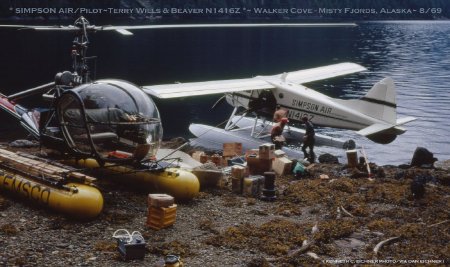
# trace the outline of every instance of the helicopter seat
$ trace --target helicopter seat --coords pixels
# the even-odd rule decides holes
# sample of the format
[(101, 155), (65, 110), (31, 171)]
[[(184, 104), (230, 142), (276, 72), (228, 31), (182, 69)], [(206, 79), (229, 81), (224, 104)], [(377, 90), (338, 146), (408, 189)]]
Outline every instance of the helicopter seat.
[(99, 133), (93, 133), (92, 132), (91, 137), (94, 142), (95, 143), (99, 142), (116, 141), (118, 140), (118, 135), (112, 132), (101, 132)]

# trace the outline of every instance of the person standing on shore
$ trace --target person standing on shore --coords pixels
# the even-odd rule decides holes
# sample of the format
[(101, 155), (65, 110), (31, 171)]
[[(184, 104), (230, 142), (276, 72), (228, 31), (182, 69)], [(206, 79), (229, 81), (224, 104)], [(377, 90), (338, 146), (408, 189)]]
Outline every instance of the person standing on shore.
[[(307, 116), (303, 116), (305, 117), (302, 117), (302, 121), (305, 125), (305, 134), (303, 137), (303, 143), (302, 150), (304, 154), (304, 157), (308, 159), (311, 163), (314, 163), (315, 159), (315, 155), (313, 149), (314, 149), (315, 141), (315, 135), (314, 126), (309, 120)], [(306, 148), (309, 148), (309, 154), (307, 153)]]

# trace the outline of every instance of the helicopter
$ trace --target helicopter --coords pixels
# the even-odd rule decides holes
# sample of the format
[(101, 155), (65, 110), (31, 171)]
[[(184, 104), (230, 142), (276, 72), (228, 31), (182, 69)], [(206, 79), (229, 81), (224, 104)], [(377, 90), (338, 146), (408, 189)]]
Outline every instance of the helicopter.
[[(0, 28), (30, 29), (38, 31), (56, 31), (73, 32), (75, 36), (71, 47), (72, 70), (59, 72), (55, 76), (55, 81), (7, 96), (0, 93), (0, 108), (18, 120), (23, 127), (45, 147), (56, 149), (71, 157), (78, 159), (94, 158), (100, 165), (110, 162), (117, 164), (138, 164), (144, 162), (155, 161), (155, 157), (162, 140), (163, 130), (158, 108), (148, 94), (138, 86), (128, 81), (113, 79), (92, 80), (88, 61), (93, 58), (86, 55), (89, 44), (89, 34), (101, 31), (114, 31), (124, 35), (134, 35), (130, 30), (151, 29), (188, 28), (241, 27), (355, 27), (354, 23), (274, 23), (244, 24), (185, 24), (163, 25), (99, 26), (92, 25), (85, 17), (81, 16), (75, 20), (74, 25), (62, 26), (10, 25), (0, 25)], [(20, 99), (32, 96), (37, 94), (42, 94), (43, 99), (49, 102), (50, 106), (43, 111), (27, 109), (17, 103)]]
[[(159, 112), (153, 101), (137, 86), (129, 82), (115, 79), (91, 80), (87, 52), (89, 42), (88, 33), (99, 30), (91, 25), (87, 19), (80, 17), (75, 21), (74, 25), (63, 27), (48, 27), (13, 25), (3, 25), (3, 27), (26, 28), (30, 27), (37, 30), (50, 29), (54, 30), (75, 31), (75, 36), (71, 47), (72, 70), (57, 73), (53, 82), (13, 94), (8, 96), (0, 95), (0, 107), (18, 120), (23, 127), (45, 147), (56, 149), (74, 158), (94, 158), (102, 165), (107, 162), (122, 163), (129, 163), (139, 161), (147, 157), (154, 157), (162, 139), (162, 127)], [(43, 99), (49, 102), (50, 106), (42, 111), (30, 110), (18, 104), (17, 100), (37, 94), (42, 94)]]

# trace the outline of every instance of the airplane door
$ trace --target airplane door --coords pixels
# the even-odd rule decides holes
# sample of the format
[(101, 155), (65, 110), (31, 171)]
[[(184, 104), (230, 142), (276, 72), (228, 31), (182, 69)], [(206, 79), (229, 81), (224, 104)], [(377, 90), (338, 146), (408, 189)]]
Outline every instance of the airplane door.
[[(250, 102), (249, 103), (249, 109), (254, 111), (260, 116), (261, 116), (272, 119), (272, 117), (276, 109), (277, 101), (271, 90), (262, 90), (258, 91), (255, 91), (252, 93)], [(258, 94), (255, 97), (253, 94), (254, 93)]]

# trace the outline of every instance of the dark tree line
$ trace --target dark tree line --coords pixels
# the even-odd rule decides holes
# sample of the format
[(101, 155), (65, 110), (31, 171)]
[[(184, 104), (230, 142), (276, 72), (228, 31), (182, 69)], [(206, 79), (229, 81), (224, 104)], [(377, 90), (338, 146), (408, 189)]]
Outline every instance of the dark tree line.
[[(240, 16), (233, 14), (220, 13), (213, 16), (208, 16), (204, 14), (197, 14), (177, 15), (169, 14), (165, 16), (159, 16), (162, 18), (207, 18), (212, 17), (217, 18), (240, 19), (289, 19), (321, 19), (325, 18), (330, 19), (348, 20), (369, 19), (446, 19), (450, 18), (450, 1), (446, 0), (379, 0), (375, 1), (361, 0), (252, 0), (99, 0), (95, 1), (87, 0), (4, 0), (0, 2), (0, 19), (4, 20), (13, 18), (18, 19), (24, 18), (25, 19), (33, 18), (46, 19), (59, 19), (62, 15), (69, 18), (78, 16), (80, 14), (45, 14), (41, 13), (31, 14), (22, 14), (15, 12), (17, 8), (27, 8), (31, 7), (44, 8), (78, 7), (89, 8), (145, 8), (149, 9), (164, 8), (245, 8), (249, 9), (258, 8), (283, 8), (287, 9), (294, 8), (310, 8), (317, 10), (320, 8), (334, 8), (339, 9), (350, 8), (354, 9), (397, 10), (408, 8), (418, 10), (422, 8), (426, 9), (431, 8), (439, 8), (439, 12), (431, 12), (431, 10), (425, 13), (403, 14), (396, 13), (388, 14), (348, 14), (336, 13), (323, 15), (323, 14), (306, 15), (298, 14), (259, 14), (247, 13)], [(100, 18), (105, 17), (114, 18), (112, 17), (132, 18), (137, 19), (147, 17), (149, 15), (134, 15), (90, 14), (90, 17)]]

